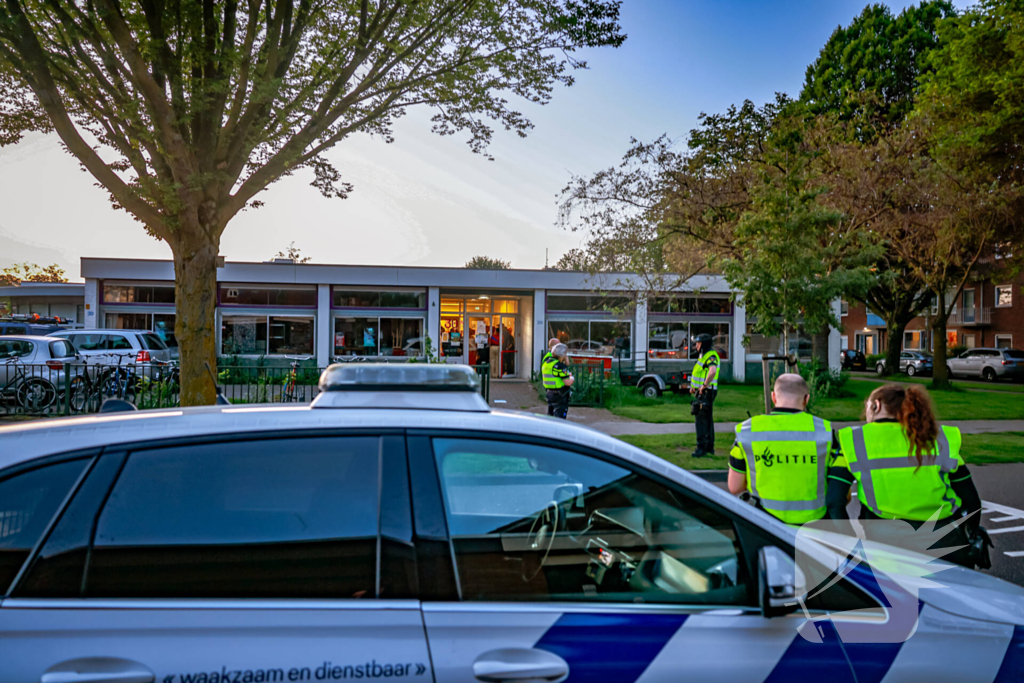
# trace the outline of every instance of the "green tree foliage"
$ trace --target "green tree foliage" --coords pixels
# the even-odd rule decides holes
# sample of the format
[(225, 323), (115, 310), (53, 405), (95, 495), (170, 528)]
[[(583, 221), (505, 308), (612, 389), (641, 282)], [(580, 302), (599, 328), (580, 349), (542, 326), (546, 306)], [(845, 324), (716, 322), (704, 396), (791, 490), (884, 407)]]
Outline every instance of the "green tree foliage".
[(506, 270), (512, 267), (511, 262), (485, 256), (475, 256), (463, 266), (468, 269), (497, 270)]
[(943, 44), (930, 58), (934, 72), (926, 78), (918, 114), (926, 117), (934, 128), (938, 155), (949, 164), (991, 182), (1022, 184), (1024, 180), (1024, 57), (1024, 0), (984, 0), (961, 17), (944, 22), (939, 26)]
[(556, 84), (571, 85), (573, 69), (586, 66), (577, 53), (582, 48), (621, 45), (618, 0), (254, 0), (178, 0), (168, 3), (145, 0), (100, 0), (68, 3), (43, 0), (8, 0), (0, 6), (0, 143), (16, 142), (26, 130), (55, 131), (66, 147), (109, 193), (112, 204), (131, 213), (150, 234), (166, 242), (174, 255), (176, 286), (176, 334), (181, 350), (182, 403), (186, 405), (212, 403), (215, 395), (205, 364), (215, 365), (216, 268), (222, 233), (239, 210), (260, 205), (259, 194), (273, 182), (302, 168), (311, 171), (313, 186), (329, 197), (345, 197), (352, 188), (323, 155), (329, 148), (360, 132), (391, 141), (394, 121), (413, 106), (431, 107), (434, 132), (443, 135), (466, 133), (471, 150), (485, 154), (495, 123), (524, 137), (532, 123), (508, 101), (511, 94), (531, 103), (547, 103)]
[(900, 123), (912, 109), (922, 76), (930, 67), (929, 53), (939, 45), (938, 26), (944, 18), (955, 16), (955, 10), (950, 0), (927, 0), (917, 5), (908, 7), (895, 17), (886, 5), (870, 4), (847, 26), (837, 28), (822, 49), (819, 56), (807, 69), (800, 98), (814, 113), (835, 112), (845, 119), (864, 115), (868, 109), (873, 116), (888, 123)]

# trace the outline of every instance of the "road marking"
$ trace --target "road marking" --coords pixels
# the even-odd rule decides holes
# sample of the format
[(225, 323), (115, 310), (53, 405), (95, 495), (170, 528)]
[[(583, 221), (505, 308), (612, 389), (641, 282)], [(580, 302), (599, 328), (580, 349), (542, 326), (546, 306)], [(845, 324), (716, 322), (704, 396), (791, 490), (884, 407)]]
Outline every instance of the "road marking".
[(1007, 522), (1012, 521), (1019, 519), (1019, 517), (1015, 516), (1003, 516), (1005, 517), (994, 518), (990, 518), (988, 521), (995, 523)]
[(1018, 526), (1014, 527), (1010, 527), (988, 530), (989, 535), (1019, 531), (1024, 531), (1024, 526)]
[(1024, 557), (1024, 551), (1007, 551), (1003, 553), (1009, 557), (1013, 558), (1020, 557)]
[[(1012, 519), (1019, 519), (1024, 520), (1024, 510), (1020, 510), (1015, 508), (1009, 507), (987, 501), (982, 501), (983, 507), (982, 514), (987, 514), (993, 512), (998, 512)], [(999, 520), (1002, 521), (1010, 521), (1008, 520)]]

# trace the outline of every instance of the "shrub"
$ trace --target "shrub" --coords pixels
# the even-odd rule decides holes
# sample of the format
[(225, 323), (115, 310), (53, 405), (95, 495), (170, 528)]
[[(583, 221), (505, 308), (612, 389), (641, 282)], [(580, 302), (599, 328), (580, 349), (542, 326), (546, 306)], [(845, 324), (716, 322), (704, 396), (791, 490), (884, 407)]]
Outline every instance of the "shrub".
[(847, 391), (845, 386), (849, 378), (849, 373), (829, 367), (815, 359), (808, 363), (801, 364), (799, 368), (800, 374), (807, 382), (810, 388), (811, 401), (824, 398), (841, 398), (853, 396), (852, 392)]
[(949, 347), (947, 350), (947, 358), (953, 358), (957, 357), (964, 352), (968, 350), (968, 346), (958, 345), (957, 346)]
[(885, 354), (872, 354), (866, 356), (866, 363), (868, 370), (873, 370), (876, 365), (880, 362), (885, 361)]

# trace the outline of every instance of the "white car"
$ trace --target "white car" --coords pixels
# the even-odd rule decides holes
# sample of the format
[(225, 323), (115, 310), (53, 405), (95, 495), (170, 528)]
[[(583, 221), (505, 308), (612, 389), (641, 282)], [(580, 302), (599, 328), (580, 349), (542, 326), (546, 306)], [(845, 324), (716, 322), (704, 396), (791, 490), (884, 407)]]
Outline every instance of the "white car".
[[(893, 577), (862, 565), (814, 597), (799, 593), (808, 568), (829, 576), (845, 558), (822, 550), (800, 572), (793, 561), (797, 532), (700, 478), (624, 442), (563, 420), (491, 410), (478, 395), (476, 373), (463, 366), (348, 364), (327, 369), (313, 405), (231, 406), (101, 415), (0, 428), (0, 683), (267, 683), (377, 679), (455, 683), (511, 681), (583, 681), (665, 683), (683, 681), (1012, 681), (1024, 676), (1024, 589), (963, 568), (942, 571), (945, 588), (912, 596), (884, 591)], [(912, 623), (903, 642), (884, 642), (908, 615)], [(877, 641), (844, 643), (839, 638), (857, 629)]]

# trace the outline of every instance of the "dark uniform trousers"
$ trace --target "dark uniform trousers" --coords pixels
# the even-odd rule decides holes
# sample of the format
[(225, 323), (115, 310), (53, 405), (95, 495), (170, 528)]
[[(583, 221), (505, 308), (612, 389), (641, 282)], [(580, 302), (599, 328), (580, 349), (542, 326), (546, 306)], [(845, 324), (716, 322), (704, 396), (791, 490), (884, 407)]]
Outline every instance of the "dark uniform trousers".
[(548, 415), (564, 419), (567, 419), (567, 412), (569, 407), (570, 395), (570, 391), (568, 387), (561, 389), (551, 389), (547, 390), (546, 395), (548, 406)]
[(697, 451), (705, 453), (713, 453), (715, 445), (715, 434), (713, 420), (713, 403), (717, 395), (717, 389), (709, 389), (694, 397), (694, 401), (699, 401), (701, 405), (699, 411), (695, 417), (695, 426), (697, 446)]

